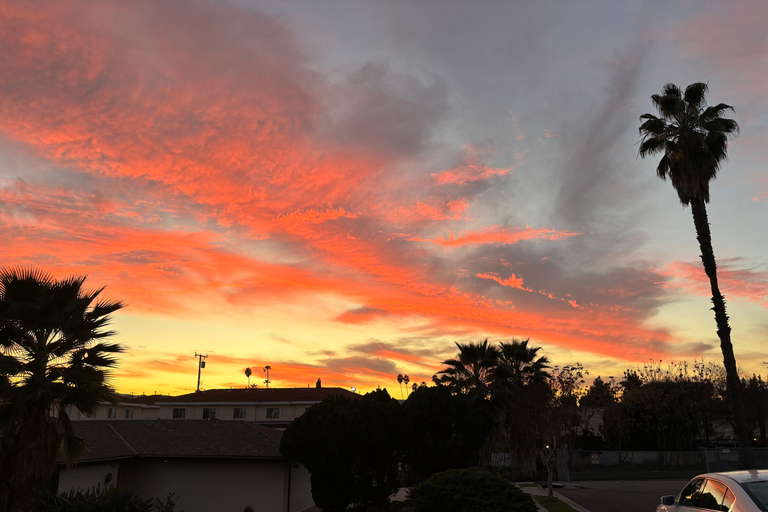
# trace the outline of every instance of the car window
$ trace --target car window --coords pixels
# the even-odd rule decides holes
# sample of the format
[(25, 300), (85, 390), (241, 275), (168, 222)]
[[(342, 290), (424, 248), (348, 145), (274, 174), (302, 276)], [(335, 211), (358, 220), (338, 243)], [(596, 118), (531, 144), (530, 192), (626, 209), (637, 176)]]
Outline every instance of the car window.
[(725, 495), (721, 508), (722, 511), (729, 512), (735, 500), (734, 493), (730, 490), (728, 490)]
[(741, 484), (743, 488), (747, 491), (747, 493), (758, 506), (760, 510), (764, 511), (768, 510), (768, 481), (758, 481), (756, 482), (746, 482)]
[(704, 483), (704, 479), (695, 479), (686, 486), (681, 493), (680, 498), (680, 505), (687, 506), (698, 506), (698, 501), (702, 486)]
[(698, 503), (698, 507), (710, 510), (721, 511), (721, 508), (725, 494), (728, 489), (724, 484), (715, 480), (707, 480), (707, 481), (699, 495)]

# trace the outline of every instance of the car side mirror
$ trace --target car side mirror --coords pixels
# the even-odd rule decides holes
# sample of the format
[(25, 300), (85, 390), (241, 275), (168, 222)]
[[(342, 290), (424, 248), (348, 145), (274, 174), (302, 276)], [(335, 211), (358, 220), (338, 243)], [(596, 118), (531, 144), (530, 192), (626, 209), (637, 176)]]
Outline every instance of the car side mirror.
[(662, 496), (660, 501), (662, 505), (673, 505), (675, 502), (675, 496), (671, 495), (666, 495), (668, 496)]

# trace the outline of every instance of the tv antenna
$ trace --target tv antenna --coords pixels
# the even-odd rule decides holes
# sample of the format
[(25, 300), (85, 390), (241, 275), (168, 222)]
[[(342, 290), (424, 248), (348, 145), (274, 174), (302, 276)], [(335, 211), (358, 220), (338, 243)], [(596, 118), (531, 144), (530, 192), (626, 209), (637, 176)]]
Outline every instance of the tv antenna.
[(198, 354), (200, 353), (195, 352), (195, 357), (198, 358), (198, 372), (197, 387), (196, 392), (200, 392), (201, 371), (203, 367), (204, 369), (205, 367), (205, 361), (203, 361), (203, 359), (207, 359), (208, 355)]

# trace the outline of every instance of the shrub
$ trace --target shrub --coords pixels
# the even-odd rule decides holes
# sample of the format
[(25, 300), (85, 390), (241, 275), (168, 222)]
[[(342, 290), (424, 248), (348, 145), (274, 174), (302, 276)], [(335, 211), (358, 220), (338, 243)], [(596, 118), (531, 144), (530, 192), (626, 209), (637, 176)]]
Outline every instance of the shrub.
[(130, 491), (122, 491), (114, 487), (100, 488), (84, 490), (78, 489), (56, 495), (50, 494), (44, 498), (36, 508), (36, 512), (169, 512), (176, 511), (174, 492), (162, 499), (142, 499)]
[(501, 477), (473, 469), (453, 469), (433, 475), (410, 490), (405, 509), (411, 512), (474, 512), (478, 511), (489, 512), (537, 512), (537, 508), (531, 497)]

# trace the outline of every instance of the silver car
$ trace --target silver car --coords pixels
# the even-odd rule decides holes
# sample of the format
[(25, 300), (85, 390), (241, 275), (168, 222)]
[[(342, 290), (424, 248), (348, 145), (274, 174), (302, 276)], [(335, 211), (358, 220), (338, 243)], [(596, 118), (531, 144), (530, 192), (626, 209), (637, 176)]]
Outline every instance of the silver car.
[(677, 512), (710, 510), (732, 512), (747, 512), (768, 511), (768, 470), (746, 470), (717, 473), (709, 473), (697, 476), (689, 482), (677, 496), (662, 496), (660, 505), (656, 508), (656, 512)]

